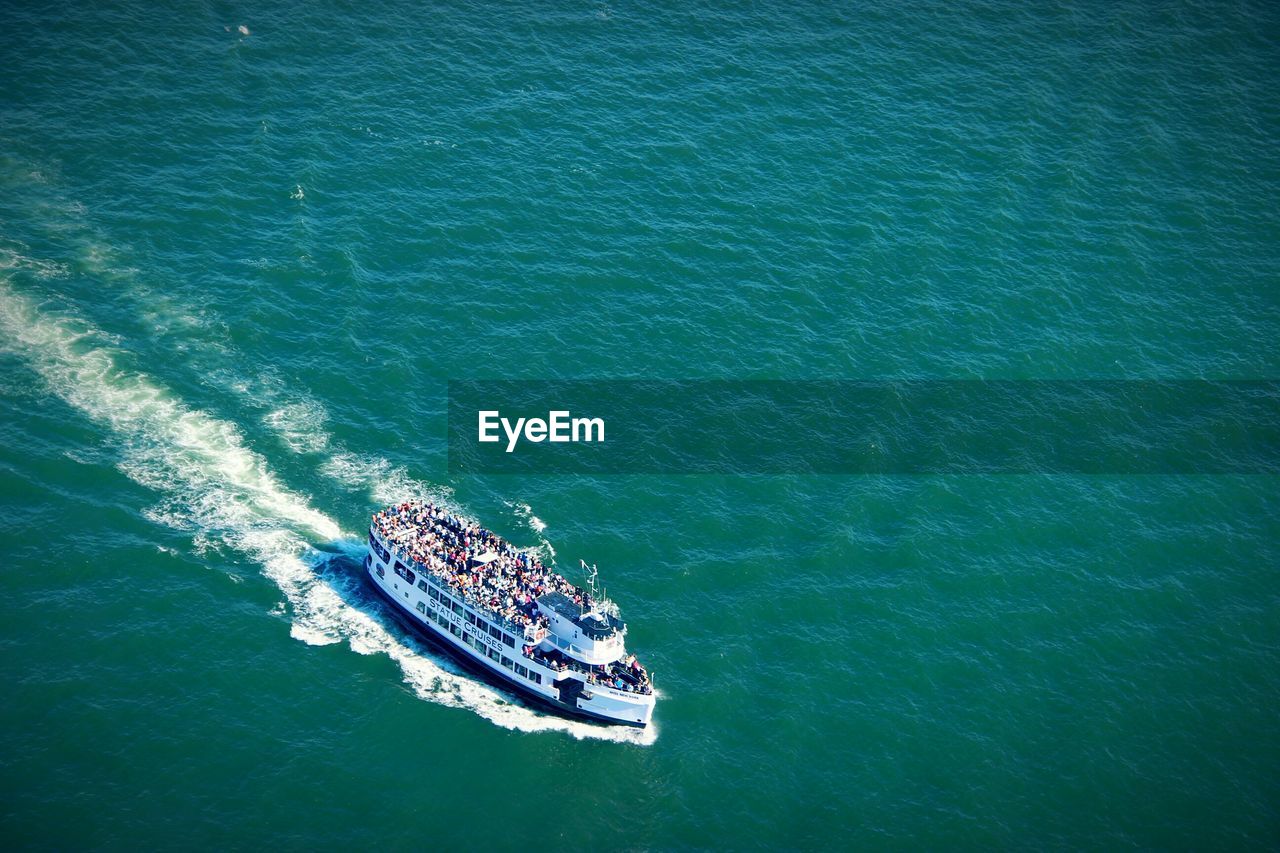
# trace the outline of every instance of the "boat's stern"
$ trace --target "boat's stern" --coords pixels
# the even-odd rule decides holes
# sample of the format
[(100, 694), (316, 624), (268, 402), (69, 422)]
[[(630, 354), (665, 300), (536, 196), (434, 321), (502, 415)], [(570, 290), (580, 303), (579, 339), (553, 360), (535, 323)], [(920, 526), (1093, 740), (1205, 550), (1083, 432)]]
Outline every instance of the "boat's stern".
[(655, 704), (655, 697), (653, 693), (638, 693), (619, 690), (595, 684), (588, 684), (576, 698), (577, 708), (599, 718), (634, 726), (645, 726), (650, 722)]

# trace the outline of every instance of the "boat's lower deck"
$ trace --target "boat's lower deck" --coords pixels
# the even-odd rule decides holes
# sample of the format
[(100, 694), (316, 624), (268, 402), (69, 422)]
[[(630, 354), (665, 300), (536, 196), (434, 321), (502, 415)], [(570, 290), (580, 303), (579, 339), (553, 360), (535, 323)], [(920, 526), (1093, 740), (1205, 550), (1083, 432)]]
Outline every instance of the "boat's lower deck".
[(381, 599), (389, 605), (397, 620), (416, 635), (430, 642), (433, 646), (447, 651), (452, 658), (483, 677), (490, 683), (515, 692), (521, 697), (529, 699), (538, 705), (559, 714), (598, 723), (644, 728), (648, 720), (633, 720), (596, 713), (577, 705), (578, 697), (585, 692), (590, 696), (590, 687), (578, 679), (566, 676), (557, 681), (549, 682), (548, 686), (569, 701), (562, 701), (551, 695), (540, 693), (514, 675), (487, 664), (452, 642), (435, 629), (433, 625), (418, 618), (380, 583), (372, 571), (372, 556), (366, 556), (364, 563), (365, 574), (371, 586)]

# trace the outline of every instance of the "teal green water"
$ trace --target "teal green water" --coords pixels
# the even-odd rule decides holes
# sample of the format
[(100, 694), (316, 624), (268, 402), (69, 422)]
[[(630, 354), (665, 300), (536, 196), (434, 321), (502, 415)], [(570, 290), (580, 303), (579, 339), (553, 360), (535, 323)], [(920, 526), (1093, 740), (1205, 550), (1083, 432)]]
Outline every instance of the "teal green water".
[[(445, 384), (449, 378), (1274, 378), (1280, 374), (1280, 56), (1280, 8), (1268, 3), (459, 3), (159, 4), (110, 1), (0, 8), (0, 677), (0, 830), (11, 848), (435, 848), (1274, 847), (1280, 840), (1280, 490), (1269, 476), (464, 477), (447, 474)], [(617, 732), (551, 718), (463, 675), (403, 634), (360, 581), (358, 560), (366, 513), (411, 493), (441, 496), (519, 544), (598, 563), (662, 694), (651, 731)]]

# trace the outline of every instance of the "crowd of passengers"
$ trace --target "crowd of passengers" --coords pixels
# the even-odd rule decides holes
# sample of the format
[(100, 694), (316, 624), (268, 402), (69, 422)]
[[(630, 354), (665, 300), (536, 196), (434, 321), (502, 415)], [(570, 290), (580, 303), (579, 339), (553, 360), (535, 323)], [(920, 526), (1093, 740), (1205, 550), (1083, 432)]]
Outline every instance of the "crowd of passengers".
[[(538, 611), (536, 598), (549, 592), (561, 592), (589, 610), (594, 603), (589, 595), (543, 565), (537, 557), (516, 549), (496, 535), (474, 523), (467, 523), (430, 502), (413, 501), (375, 513), (372, 522), (385, 539), (395, 543), (410, 559), (434, 573), (447, 583), (459, 597), (497, 613), (516, 626), (547, 625), (547, 618)], [(474, 558), (487, 553), (497, 554), (496, 558), (484, 565), (471, 565)]]

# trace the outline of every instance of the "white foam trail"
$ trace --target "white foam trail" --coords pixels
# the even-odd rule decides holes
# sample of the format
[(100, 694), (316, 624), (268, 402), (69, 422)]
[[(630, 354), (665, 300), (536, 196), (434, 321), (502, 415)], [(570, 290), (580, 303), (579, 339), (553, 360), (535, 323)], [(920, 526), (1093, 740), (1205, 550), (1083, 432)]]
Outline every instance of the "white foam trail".
[(340, 536), (338, 524), (308, 506), (304, 500), (283, 488), (266, 468), (262, 458), (246, 448), (234, 426), (182, 405), (148, 377), (118, 368), (110, 350), (96, 343), (102, 338), (90, 328), (69, 320), (53, 320), (41, 315), (34, 305), (4, 283), (0, 283), (0, 325), (4, 346), (25, 357), (56, 394), (97, 421), (106, 424), (123, 440), (126, 452), (124, 467), (136, 480), (172, 492), (188, 486), (201, 487), (195, 496), (207, 498), (213, 493), (229, 502), (216, 513), (223, 522), (248, 522), (258, 518), (278, 519), (327, 541)]
[[(316, 575), (315, 565), (329, 558), (310, 547), (308, 541), (335, 542), (355, 558), (364, 556), (361, 542), (344, 535), (336, 523), (278, 482), (262, 457), (247, 448), (236, 426), (184, 405), (150, 377), (118, 367), (118, 352), (103, 343), (105, 336), (77, 320), (46, 315), (31, 301), (0, 279), (0, 347), (25, 358), (55, 394), (113, 432), (123, 454), (118, 467), (133, 480), (162, 494), (162, 502), (146, 512), (150, 519), (191, 533), (197, 549), (230, 547), (250, 556), (282, 591), (292, 611), (291, 635), (305, 643), (326, 644), (347, 641), (358, 654), (385, 653), (399, 664), (405, 681), (424, 699), (469, 710), (504, 727), (524, 731), (559, 731), (578, 737), (647, 744), (655, 740), (657, 731), (605, 728), (549, 716), (511, 702), (488, 686), (456, 674), (365, 612), (344, 600), (342, 584), (354, 584), (358, 577), (346, 576), (329, 585)], [(393, 475), (381, 488), (403, 488)]]
[(536, 533), (542, 533), (547, 527), (546, 523), (544, 522), (534, 514), (530, 505), (526, 503), (518, 503), (514, 504), (509, 504), (514, 510), (517, 516), (524, 518), (532, 530)]
[(210, 374), (210, 381), (214, 384), (234, 392), (248, 405), (265, 413), (261, 418), (262, 424), (275, 433), (290, 451), (300, 454), (313, 454), (325, 451), (333, 440), (327, 429), (329, 414), (324, 405), (311, 396), (290, 390), (275, 372), (267, 370), (250, 380), (226, 371), (215, 371)]
[(21, 243), (0, 246), (0, 272), (8, 272), (14, 270), (22, 270), (42, 280), (46, 280), (66, 277), (70, 273), (67, 264), (53, 261), (34, 259), (27, 256), (22, 251), (28, 247)]
[(278, 434), (288, 447), (296, 453), (317, 453), (322, 451), (328, 446), (329, 436), (323, 427), (327, 419), (327, 413), (322, 405), (310, 400), (302, 400), (288, 403), (274, 409), (263, 418), (263, 423)]
[(538, 541), (537, 545), (523, 550), (532, 552), (541, 551), (541, 556), (554, 565), (557, 552), (549, 539), (545, 536), (546, 524), (533, 513), (531, 506), (527, 503), (515, 503), (507, 502), (507, 506), (511, 507), (516, 515), (524, 520), (533, 532)]
[(413, 500), (429, 500), (438, 504), (455, 506), (453, 491), (446, 486), (432, 485), (412, 478), (403, 467), (393, 465), (387, 460), (381, 457), (337, 451), (321, 465), (321, 473), (352, 490), (366, 490), (374, 503), (383, 506)]

